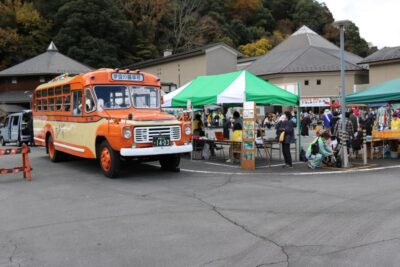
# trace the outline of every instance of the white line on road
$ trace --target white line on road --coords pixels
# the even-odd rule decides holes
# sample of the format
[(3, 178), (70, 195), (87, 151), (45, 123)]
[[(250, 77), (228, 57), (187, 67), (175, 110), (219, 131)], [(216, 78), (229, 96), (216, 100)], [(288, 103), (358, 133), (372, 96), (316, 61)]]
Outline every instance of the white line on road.
[(395, 169), (400, 168), (400, 165), (395, 165), (391, 166), (379, 167), (372, 168), (358, 169), (354, 169), (339, 171), (324, 171), (302, 172), (292, 173), (288, 172), (284, 173), (281, 172), (277, 173), (272, 172), (266, 173), (253, 173), (249, 172), (245, 173), (241, 172), (227, 172), (209, 171), (186, 169), (181, 168), (180, 170), (184, 172), (200, 173), (207, 174), (212, 174), (233, 175), (242, 175), (240, 176), (247, 175), (264, 175), (272, 174), (280, 176), (288, 176), (292, 175), (295, 176), (316, 175), (337, 174), (355, 173), (360, 172), (376, 171), (380, 170), (391, 169)]

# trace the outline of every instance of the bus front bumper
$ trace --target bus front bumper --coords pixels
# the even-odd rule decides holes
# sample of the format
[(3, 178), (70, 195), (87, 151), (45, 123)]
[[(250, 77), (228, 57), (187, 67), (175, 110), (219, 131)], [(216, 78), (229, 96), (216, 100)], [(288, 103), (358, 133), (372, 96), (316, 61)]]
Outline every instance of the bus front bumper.
[(121, 156), (131, 157), (134, 156), (153, 156), (169, 154), (179, 154), (192, 152), (193, 148), (191, 143), (186, 145), (177, 146), (175, 145), (171, 146), (159, 147), (136, 148), (122, 148), (120, 151)]

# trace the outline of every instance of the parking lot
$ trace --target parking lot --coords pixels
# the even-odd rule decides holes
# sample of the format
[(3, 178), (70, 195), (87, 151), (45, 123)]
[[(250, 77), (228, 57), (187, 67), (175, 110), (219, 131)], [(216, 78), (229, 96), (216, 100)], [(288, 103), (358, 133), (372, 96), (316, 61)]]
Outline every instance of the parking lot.
[[(42, 148), (33, 148), (31, 155), (33, 182), (27, 182), (21, 179), (21, 174), (0, 176), (0, 266), (188, 266), (398, 266), (400, 243), (400, 181), (396, 162), (389, 162), (376, 170), (363, 169), (359, 171), (332, 173), (310, 172), (301, 164), (296, 164), (292, 172), (283, 172), (279, 166), (271, 168), (260, 168), (253, 172), (244, 172), (232, 165), (221, 166), (200, 161), (182, 160), (182, 172), (177, 173), (161, 171), (157, 164), (145, 164), (125, 163), (121, 178), (112, 180), (104, 177), (96, 161), (90, 160), (72, 159), (59, 163), (50, 163)], [(16, 156), (0, 158), (1, 167), (12, 166), (21, 158)]]

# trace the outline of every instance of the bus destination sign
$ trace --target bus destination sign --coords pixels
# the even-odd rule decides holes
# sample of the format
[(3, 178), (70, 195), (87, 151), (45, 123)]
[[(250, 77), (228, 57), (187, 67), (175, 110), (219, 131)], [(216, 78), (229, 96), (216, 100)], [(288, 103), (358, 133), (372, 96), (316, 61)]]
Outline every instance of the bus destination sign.
[(143, 81), (144, 79), (144, 78), (143, 74), (125, 73), (112, 73), (112, 80), (119, 81)]

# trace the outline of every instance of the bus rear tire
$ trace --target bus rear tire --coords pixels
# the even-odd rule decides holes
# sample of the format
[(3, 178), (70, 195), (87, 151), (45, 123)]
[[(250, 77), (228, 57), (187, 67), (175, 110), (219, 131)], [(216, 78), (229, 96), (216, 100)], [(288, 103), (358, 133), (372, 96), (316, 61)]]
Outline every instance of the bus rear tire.
[(164, 155), (160, 157), (159, 161), (162, 170), (169, 171), (179, 172), (180, 170), (179, 166), (180, 162), (180, 155), (178, 154), (173, 154), (169, 155)]
[(100, 144), (99, 149), (99, 157), (98, 157), (100, 164), (102, 170), (104, 175), (109, 178), (116, 178), (118, 175), (120, 171), (120, 157), (118, 152), (114, 151), (107, 141), (105, 140)]
[(65, 157), (65, 155), (63, 152), (57, 151), (54, 144), (53, 138), (50, 134), (49, 137), (48, 136), (46, 144), (47, 148), (47, 151), (49, 155), (50, 160), (53, 162), (58, 162), (62, 161)]
[(6, 143), (3, 137), (0, 137), (0, 144), (1, 146), (5, 146), (6, 144)]

